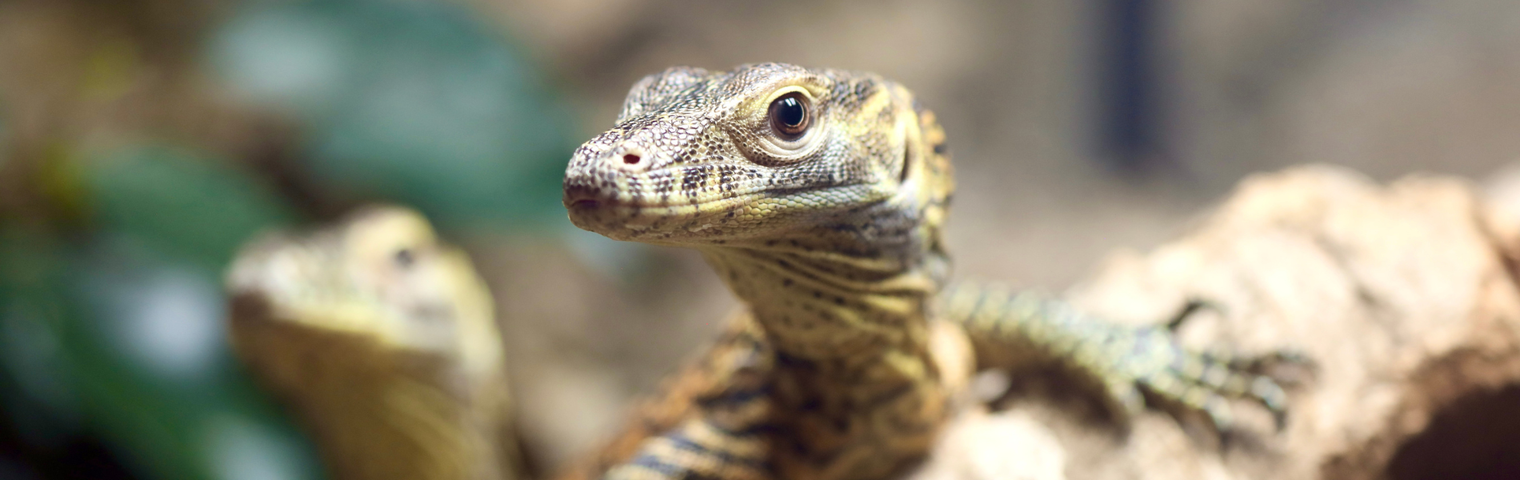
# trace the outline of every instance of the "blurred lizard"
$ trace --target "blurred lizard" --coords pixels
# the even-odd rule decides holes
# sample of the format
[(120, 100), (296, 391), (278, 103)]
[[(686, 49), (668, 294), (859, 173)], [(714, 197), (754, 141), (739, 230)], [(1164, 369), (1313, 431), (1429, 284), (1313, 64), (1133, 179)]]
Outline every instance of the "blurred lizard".
[(1282, 421), (1286, 394), (1273, 380), (1242, 371), (1246, 363), (1194, 354), (1182, 348), (1167, 328), (1122, 326), (1087, 317), (1051, 297), (971, 286), (942, 294), (950, 268), (941, 233), (954, 187), (944, 130), (905, 87), (872, 74), (760, 63), (721, 73), (678, 66), (635, 83), (613, 128), (579, 147), (568, 165), (562, 198), (574, 225), (610, 238), (697, 249), (744, 305), (713, 349), (665, 384), (663, 393), (639, 407), (631, 425), (594, 459), (569, 473), (568, 478), (773, 479), (826, 480), (889, 478), (906, 470), (925, 455), (974, 368), (1009, 368), (1040, 360), (1062, 364), (1096, 385), (1121, 421), (1144, 410), (1140, 389), (1210, 415), (1220, 429), (1230, 425), (1227, 398), (1247, 398), (1263, 404)]
[(270, 390), (292, 407), (311, 432), (333, 477), (341, 479), (520, 479), (520, 453), (513, 430), (501, 340), (494, 322), (492, 299), (463, 252), (439, 242), (425, 219), (411, 210), (381, 206), (360, 212), (336, 226), (301, 236), (274, 233), (245, 247), (227, 274), (231, 298), (230, 332), (237, 353)]

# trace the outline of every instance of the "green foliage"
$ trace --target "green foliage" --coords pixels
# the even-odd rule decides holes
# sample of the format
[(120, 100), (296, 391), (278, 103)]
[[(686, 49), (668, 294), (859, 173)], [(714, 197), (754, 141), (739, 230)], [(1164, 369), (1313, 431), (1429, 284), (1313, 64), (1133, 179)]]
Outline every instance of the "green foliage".
[(229, 262), (236, 248), (259, 230), (289, 220), (291, 216), (280, 200), (240, 171), (228, 167), (226, 163), (163, 147), (146, 147), (123, 150), (93, 162), (84, 172), (85, 201), (95, 229), (149, 244), (153, 248), (196, 263), (205, 268), (219, 268)]
[(42, 226), (0, 225), (0, 332), (6, 333), (0, 349), (0, 391), (6, 413), (37, 442), (73, 432), (86, 432), (105, 440), (135, 471), (150, 478), (221, 479), (264, 478), (315, 478), (318, 471), (308, 445), (241, 373), (226, 348), (221, 272), (239, 245), (256, 232), (290, 218), (282, 202), (242, 172), (215, 160), (166, 147), (128, 148), (88, 162), (66, 161), (55, 181), (78, 186), (70, 189), (89, 216), (84, 230), (65, 233)]
[[(201, 479), (312, 478), (321, 476), (311, 447), (246, 377), (226, 346), (221, 275), (240, 245), (261, 230), (298, 219), (300, 213), (237, 163), (149, 136), (143, 145), (120, 147), (94, 141), (101, 154), (81, 156), (85, 142), (69, 137), (50, 139), (27, 172), (49, 209), (41, 215), (0, 218), (0, 410), (28, 441), (41, 445), (79, 433), (104, 440), (135, 472), (147, 478)], [(443, 226), (481, 226), (519, 230), (566, 223), (558, 199), (563, 165), (574, 145), (575, 133), (568, 109), (502, 36), (451, 3), (356, 0), (242, 2), (226, 23), (210, 31), (206, 61), (245, 99), (285, 112), (297, 128), (296, 167), (324, 195), (346, 200), (392, 200), (419, 207)], [(4, 124), (0, 122), (0, 168), (7, 153)]]
[(211, 61), (228, 83), (252, 100), (283, 109), (305, 126), (304, 164), (324, 187), (361, 198), (378, 197), (397, 199), (418, 206), (441, 224), (488, 223), (515, 228), (538, 225), (550, 220), (563, 222), (558, 192), (564, 164), (574, 146), (574, 130), (569, 111), (500, 35), (468, 17), (462, 7), (442, 2), (382, 2), (351, 0), (327, 0), (253, 5), (234, 17), (212, 41)]

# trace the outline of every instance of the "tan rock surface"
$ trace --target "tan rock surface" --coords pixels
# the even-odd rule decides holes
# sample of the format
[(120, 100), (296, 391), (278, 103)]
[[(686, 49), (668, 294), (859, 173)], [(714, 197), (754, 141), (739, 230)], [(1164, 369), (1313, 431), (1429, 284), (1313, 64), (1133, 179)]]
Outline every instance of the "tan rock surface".
[[(1266, 412), (1252, 404), (1235, 404), (1239, 426), (1221, 441), (1196, 418), (1152, 412), (1136, 420), (1127, 435), (1104, 421), (1082, 394), (1062, 393), (1058, 380), (1023, 380), (1004, 411), (955, 423), (923, 478), (1047, 478), (1055, 461), (1066, 478), (1224, 479), (1239, 478), (1520, 478), (1520, 303), (1515, 276), (1520, 250), (1519, 217), (1489, 208), (1470, 183), (1448, 177), (1412, 176), (1382, 187), (1346, 170), (1314, 166), (1252, 177), (1186, 237), (1145, 254), (1119, 253), (1068, 297), (1082, 309), (1120, 321), (1142, 322), (1165, 318), (1189, 298), (1205, 299), (1222, 307), (1193, 317), (1181, 328), (1185, 343), (1200, 348), (1222, 346), (1247, 355), (1291, 347), (1314, 359), (1318, 368), (1279, 370), (1305, 383), (1291, 390), (1291, 414), (1285, 430), (1275, 433)], [(990, 458), (1029, 458), (1030, 452), (1044, 452), (1034, 461), (986, 461)]]

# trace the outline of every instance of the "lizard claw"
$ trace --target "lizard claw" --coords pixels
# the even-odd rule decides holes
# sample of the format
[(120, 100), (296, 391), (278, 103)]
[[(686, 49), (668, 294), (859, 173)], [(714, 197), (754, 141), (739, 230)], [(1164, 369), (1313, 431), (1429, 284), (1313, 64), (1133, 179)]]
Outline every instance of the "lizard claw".
[(1164, 328), (1142, 327), (1124, 334), (1125, 327), (1114, 326), (1116, 336), (1133, 336), (1132, 351), (1109, 351), (1110, 355), (1120, 357), (1114, 365), (1129, 365), (1119, 376), (1129, 378), (1146, 390), (1164, 399), (1207, 414), (1217, 431), (1224, 432), (1233, 426), (1233, 416), (1227, 400), (1244, 399), (1260, 404), (1270, 412), (1277, 430), (1285, 428), (1288, 414), (1287, 395), (1283, 385), (1296, 385), (1302, 383), (1301, 376), (1283, 375), (1275, 371), (1282, 366), (1313, 366), (1312, 360), (1297, 350), (1283, 349), (1256, 356), (1244, 356), (1225, 351), (1195, 352), (1180, 345), (1175, 337), (1177, 329), (1195, 313), (1204, 310), (1222, 311), (1223, 307), (1217, 303), (1197, 298), (1189, 300), (1179, 313), (1164, 323)]
[(1043, 350), (1041, 354), (1071, 368), (1100, 387), (1105, 393), (1103, 401), (1122, 425), (1146, 408), (1146, 400), (1154, 399), (1207, 415), (1221, 434), (1232, 427), (1235, 419), (1230, 407), (1231, 400), (1249, 400), (1269, 410), (1279, 431), (1287, 425), (1288, 399), (1284, 386), (1297, 384), (1290, 375), (1280, 377), (1277, 367), (1292, 364), (1313, 365), (1305, 356), (1293, 350), (1281, 350), (1258, 356), (1243, 356), (1220, 350), (1206, 352), (1190, 350), (1177, 341), (1176, 330), (1194, 313), (1204, 309), (1223, 310), (1218, 304), (1204, 300), (1190, 300), (1178, 315), (1163, 324), (1142, 326), (1117, 324), (1085, 314), (1066, 303), (1033, 292), (1011, 293), (999, 288), (962, 287), (947, 296), (947, 315), (963, 324), (977, 345), (978, 364), (1016, 366), (1022, 357), (1001, 353), (1033, 345)]
[[(1143, 328), (1131, 331), (1136, 338), (1133, 351), (1126, 354), (1151, 360), (1142, 362), (1131, 362), (1129, 368), (1119, 374), (1130, 378), (1146, 390), (1163, 399), (1178, 403), (1186, 408), (1201, 411), (1209, 416), (1217, 430), (1221, 432), (1231, 429), (1234, 418), (1227, 401), (1237, 399), (1252, 401), (1264, 407), (1271, 413), (1276, 429), (1280, 432), (1286, 425), (1288, 410), (1288, 396), (1283, 386), (1284, 380), (1262, 373), (1272, 367), (1283, 364), (1312, 364), (1302, 354), (1289, 350), (1276, 351), (1261, 356), (1245, 357), (1231, 354), (1201, 353), (1189, 350), (1179, 344), (1170, 329)], [(1113, 355), (1126, 355), (1114, 351)]]
[(1178, 312), (1170, 319), (1165, 323), (1167, 330), (1175, 332), (1187, 320), (1193, 317), (1195, 313), (1207, 310), (1218, 312), (1223, 312), (1224, 308), (1219, 304), (1205, 299), (1195, 298), (1190, 298)]

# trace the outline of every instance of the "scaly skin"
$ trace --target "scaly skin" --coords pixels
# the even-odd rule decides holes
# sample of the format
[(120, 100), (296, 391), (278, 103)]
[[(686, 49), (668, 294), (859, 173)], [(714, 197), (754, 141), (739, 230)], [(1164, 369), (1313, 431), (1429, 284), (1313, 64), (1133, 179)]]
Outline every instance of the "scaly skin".
[(1106, 399), (1123, 417), (1144, 409), (1137, 385), (1209, 413), (1222, 425), (1229, 421), (1223, 397), (1248, 397), (1280, 413), (1284, 394), (1273, 381), (1233, 371), (1230, 364), (1184, 351), (1165, 329), (1123, 327), (1088, 318), (1052, 299), (971, 285), (942, 296), (950, 264), (940, 237), (954, 185), (943, 130), (905, 87), (872, 74), (759, 63), (724, 72), (675, 67), (635, 84), (613, 129), (579, 147), (567, 168), (563, 200), (576, 226), (616, 239), (698, 249), (745, 306), (712, 350), (666, 385), (664, 393), (639, 407), (632, 426), (591, 461), (570, 472), (567, 478), (880, 479), (902, 472), (924, 456), (943, 422), (953, 413), (972, 368), (1016, 367), (1035, 360), (1062, 363), (1106, 388)]
[(242, 251), (227, 275), (232, 301), (230, 333), (238, 354), (270, 390), (292, 407), (311, 432), (333, 477), (341, 479), (520, 479), (517, 443), (510, 423), (509, 400), (501, 347), (489, 294), (462, 252), (438, 242), (426, 221), (414, 211), (390, 207), (365, 210), (337, 226), (303, 236), (273, 235), (254, 242)]

